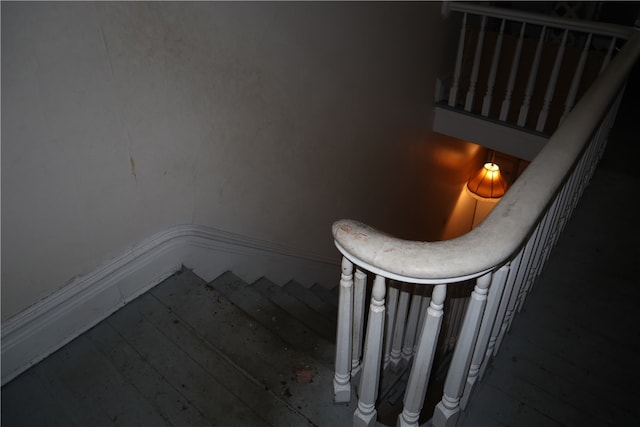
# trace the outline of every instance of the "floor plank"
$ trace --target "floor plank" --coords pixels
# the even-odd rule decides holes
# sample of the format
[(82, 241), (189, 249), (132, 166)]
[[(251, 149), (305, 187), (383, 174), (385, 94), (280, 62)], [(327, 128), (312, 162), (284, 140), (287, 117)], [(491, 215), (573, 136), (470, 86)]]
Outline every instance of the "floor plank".
[[(72, 414), (78, 425), (111, 426), (147, 425), (166, 426), (170, 425), (137, 390), (98, 350), (87, 337), (83, 334), (36, 366), (34, 372), (50, 385), (52, 393), (58, 395), (58, 402), (67, 407), (67, 412)], [(32, 401), (32, 410), (38, 410), (40, 402)]]
[(91, 330), (87, 332), (87, 336), (101, 353), (111, 362), (128, 381), (135, 385), (138, 390), (154, 407), (159, 413), (173, 425), (206, 426), (210, 424), (203, 413), (198, 410), (180, 390), (167, 382), (164, 376), (141, 355), (137, 348), (133, 346), (114, 328), (107, 322), (100, 324)]
[[(17, 427), (51, 426), (55, 427), (80, 426), (67, 412), (67, 408), (59, 403), (58, 399), (32, 370), (23, 374), (19, 380), (11, 382), (2, 391), (2, 425), (6, 426)], [(33, 401), (41, 402), (40, 410), (34, 410)]]

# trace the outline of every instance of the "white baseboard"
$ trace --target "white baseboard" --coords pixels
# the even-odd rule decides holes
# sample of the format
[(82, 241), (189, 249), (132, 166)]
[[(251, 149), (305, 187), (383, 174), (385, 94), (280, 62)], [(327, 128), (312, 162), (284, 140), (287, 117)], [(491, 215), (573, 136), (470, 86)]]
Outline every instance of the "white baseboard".
[(79, 278), (64, 288), (2, 323), (1, 330), (1, 354), (2, 386), (101, 321), (130, 301), (147, 291), (177, 271), (184, 265), (206, 281), (210, 281), (229, 269), (245, 280), (251, 282), (264, 276), (281, 285), (293, 279), (308, 287), (316, 282), (325, 285), (338, 283), (340, 271), (338, 259), (333, 260), (301, 253), (292, 248), (253, 238), (197, 225), (182, 225), (169, 228), (147, 239), (131, 248), (125, 253), (87, 275)]

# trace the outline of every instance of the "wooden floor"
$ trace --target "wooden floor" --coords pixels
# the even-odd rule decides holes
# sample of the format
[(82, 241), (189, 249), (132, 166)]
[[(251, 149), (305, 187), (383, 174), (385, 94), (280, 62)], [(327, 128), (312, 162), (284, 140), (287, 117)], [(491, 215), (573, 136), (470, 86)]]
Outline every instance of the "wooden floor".
[[(319, 289), (307, 290), (292, 282), (282, 289), (263, 279), (250, 287), (231, 273), (225, 274), (209, 285), (188, 270), (181, 271), (123, 308), (95, 327), (6, 385), (2, 390), (2, 427), (25, 426), (178, 426), (328, 426), (349, 425), (353, 410), (346, 405), (334, 405), (332, 391), (336, 295), (323, 292)], [(306, 324), (292, 318), (290, 314), (261, 296), (261, 292), (268, 293), (281, 304), (296, 303), (297, 313), (307, 319)], [(291, 295), (305, 298), (324, 310), (314, 311)]]

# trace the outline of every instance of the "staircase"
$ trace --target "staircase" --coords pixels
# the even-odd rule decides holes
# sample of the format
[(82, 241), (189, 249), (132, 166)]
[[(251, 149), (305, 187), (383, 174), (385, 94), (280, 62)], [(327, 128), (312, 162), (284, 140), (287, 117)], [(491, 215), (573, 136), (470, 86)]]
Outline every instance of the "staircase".
[(110, 426), (114, 425), (177, 426), (351, 426), (354, 407), (334, 403), (332, 384), (334, 371), (337, 292), (316, 285), (310, 288), (291, 282), (281, 287), (263, 278), (250, 285), (228, 271), (208, 284), (187, 268), (161, 283), (2, 388), (2, 426)]

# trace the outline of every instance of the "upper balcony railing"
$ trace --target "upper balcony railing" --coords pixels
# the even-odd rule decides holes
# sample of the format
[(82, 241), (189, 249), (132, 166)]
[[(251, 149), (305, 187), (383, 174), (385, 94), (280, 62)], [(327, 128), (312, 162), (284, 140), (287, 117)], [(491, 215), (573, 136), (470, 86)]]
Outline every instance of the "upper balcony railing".
[[(435, 242), (408, 241), (396, 238), (354, 220), (339, 220), (332, 225), (335, 244), (343, 256), (339, 306), (334, 387), (336, 403), (350, 401), (352, 382), (359, 381), (357, 406), (354, 413), (354, 426), (374, 426), (377, 420), (380, 395), (389, 384), (380, 373), (406, 372), (395, 376), (406, 383), (402, 410), (397, 419), (397, 426), (416, 426), (428, 419), (435, 427), (455, 426), (460, 413), (465, 407), (475, 385), (498, 350), (516, 312), (520, 309), (595, 169), (603, 151), (621, 99), (627, 76), (640, 56), (640, 34), (637, 30), (602, 24), (591, 24), (474, 5), (452, 3), (448, 8), (464, 14), (463, 22), (472, 14), (480, 16), (485, 28), (489, 17), (501, 19), (500, 34), (511, 21), (540, 26), (549, 30), (560, 28), (561, 46), (567, 43), (569, 32), (588, 29), (585, 44), (591, 44), (605, 29), (612, 37), (629, 39), (616, 55), (612, 54), (615, 41), (610, 41), (605, 58), (607, 64), (574, 107), (572, 97), (565, 103), (566, 115), (545, 146), (480, 225), (465, 235), (451, 240)], [(440, 392), (442, 398), (431, 414), (421, 414), (428, 387), (434, 384), (432, 373), (434, 363), (447, 367), (443, 360), (449, 360), (446, 378)], [(447, 304), (462, 286), (474, 288), (464, 304)], [(365, 314), (368, 272), (374, 277), (368, 314)], [(446, 358), (440, 349), (452, 341), (455, 348)], [(553, 77), (545, 88), (545, 99), (553, 96)], [(445, 308), (459, 313), (449, 320), (444, 315)], [(459, 99), (459, 83), (450, 99)], [(465, 98), (474, 98), (467, 87)], [(536, 121), (545, 121), (541, 110)]]
[(562, 18), (482, 5), (457, 2), (446, 2), (444, 8), (445, 14), (456, 13), (462, 15), (458, 47), (453, 73), (447, 82), (443, 82), (435, 100), (454, 108), (548, 135), (552, 133), (586, 90), (606, 67), (619, 48), (630, 36), (631, 28), (612, 24)]

